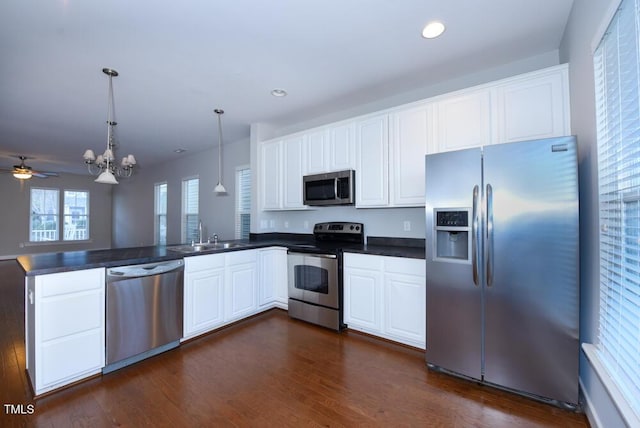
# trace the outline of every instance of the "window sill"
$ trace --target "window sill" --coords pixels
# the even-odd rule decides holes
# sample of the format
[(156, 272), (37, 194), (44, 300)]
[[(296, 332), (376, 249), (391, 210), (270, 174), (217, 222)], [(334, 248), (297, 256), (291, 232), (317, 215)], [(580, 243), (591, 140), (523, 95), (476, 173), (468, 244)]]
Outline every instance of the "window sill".
[(588, 343), (583, 343), (582, 348), (585, 355), (591, 366), (609, 395), (620, 414), (629, 427), (633, 427), (640, 426), (640, 418), (635, 412), (622, 393), (611, 376), (598, 355), (596, 346)]

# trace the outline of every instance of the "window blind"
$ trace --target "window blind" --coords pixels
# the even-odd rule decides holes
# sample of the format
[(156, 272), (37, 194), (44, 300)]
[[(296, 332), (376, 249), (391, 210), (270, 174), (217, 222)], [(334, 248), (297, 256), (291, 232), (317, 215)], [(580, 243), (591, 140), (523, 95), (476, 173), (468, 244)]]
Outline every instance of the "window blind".
[(166, 245), (167, 237), (167, 183), (159, 183), (155, 185), (155, 222), (154, 220), (155, 228), (155, 243), (162, 245)]
[(236, 211), (235, 234), (236, 239), (248, 239), (250, 232), (250, 221), (251, 199), (251, 170), (248, 168), (238, 168), (236, 171), (236, 187), (237, 191), (236, 198)]
[(182, 241), (185, 242), (197, 241), (199, 239), (198, 232), (199, 210), (199, 178), (193, 178), (191, 179), (183, 180), (182, 191), (183, 204)]
[(607, 369), (635, 412), (640, 416), (640, 86), (640, 44), (639, 40), (640, 0), (623, 0), (594, 54), (594, 69), (596, 92), (596, 117), (598, 153), (600, 235), (600, 301), (598, 353)]

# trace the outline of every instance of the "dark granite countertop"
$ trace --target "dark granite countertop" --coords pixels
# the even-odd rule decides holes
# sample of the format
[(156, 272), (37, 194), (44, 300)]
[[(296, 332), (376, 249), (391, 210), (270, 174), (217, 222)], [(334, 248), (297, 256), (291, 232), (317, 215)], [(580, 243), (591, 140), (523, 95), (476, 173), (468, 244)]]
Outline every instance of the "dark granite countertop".
[[(232, 248), (220, 248), (191, 252), (180, 252), (171, 250), (170, 246), (152, 246), (127, 248), (49, 253), (22, 255), (17, 258), (18, 262), (27, 276), (32, 276), (101, 267), (107, 268), (128, 265), (151, 263), (177, 259), (189, 256), (255, 249), (276, 246), (291, 248), (301, 244), (313, 242), (313, 236), (305, 234), (262, 234), (251, 236), (250, 240), (225, 241), (243, 244)], [(390, 238), (369, 237), (366, 245), (349, 245), (344, 251), (359, 253), (425, 259), (424, 239)]]

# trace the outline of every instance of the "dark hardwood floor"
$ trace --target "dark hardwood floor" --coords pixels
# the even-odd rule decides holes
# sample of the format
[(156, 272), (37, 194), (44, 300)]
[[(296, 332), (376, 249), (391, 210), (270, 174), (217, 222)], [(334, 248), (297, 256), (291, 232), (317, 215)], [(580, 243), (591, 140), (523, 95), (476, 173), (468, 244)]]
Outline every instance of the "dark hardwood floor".
[[(287, 318), (285, 311), (273, 310), (215, 333), (184, 344), (179, 348), (104, 376), (98, 377), (34, 401), (25, 374), (23, 277), (15, 261), (0, 261), (0, 405), (0, 426), (73, 427), (143, 426), (192, 427), (227, 426), (293, 426), (352, 426), (489, 427), (588, 427), (586, 417), (525, 398), (427, 370), (422, 352), (382, 341), (352, 332), (338, 333)], [(28, 405), (33, 405), (33, 414), (8, 415), (5, 404), (22, 405), (28, 414)]]

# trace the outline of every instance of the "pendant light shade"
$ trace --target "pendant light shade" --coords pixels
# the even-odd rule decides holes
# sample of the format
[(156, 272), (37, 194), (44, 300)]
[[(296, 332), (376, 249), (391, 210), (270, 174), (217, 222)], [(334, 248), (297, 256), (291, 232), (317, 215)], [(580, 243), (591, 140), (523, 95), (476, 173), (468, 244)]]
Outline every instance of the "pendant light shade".
[(112, 174), (109, 170), (105, 170), (94, 180), (95, 182), (105, 184), (118, 184), (118, 182), (115, 177), (113, 173)]
[(221, 115), (224, 114), (224, 110), (220, 109), (215, 109), (213, 112), (217, 114), (218, 120), (218, 135), (219, 139), (218, 156), (218, 171), (219, 173), (218, 182), (214, 189), (214, 193), (226, 193), (226, 189), (222, 183), (222, 134)]

